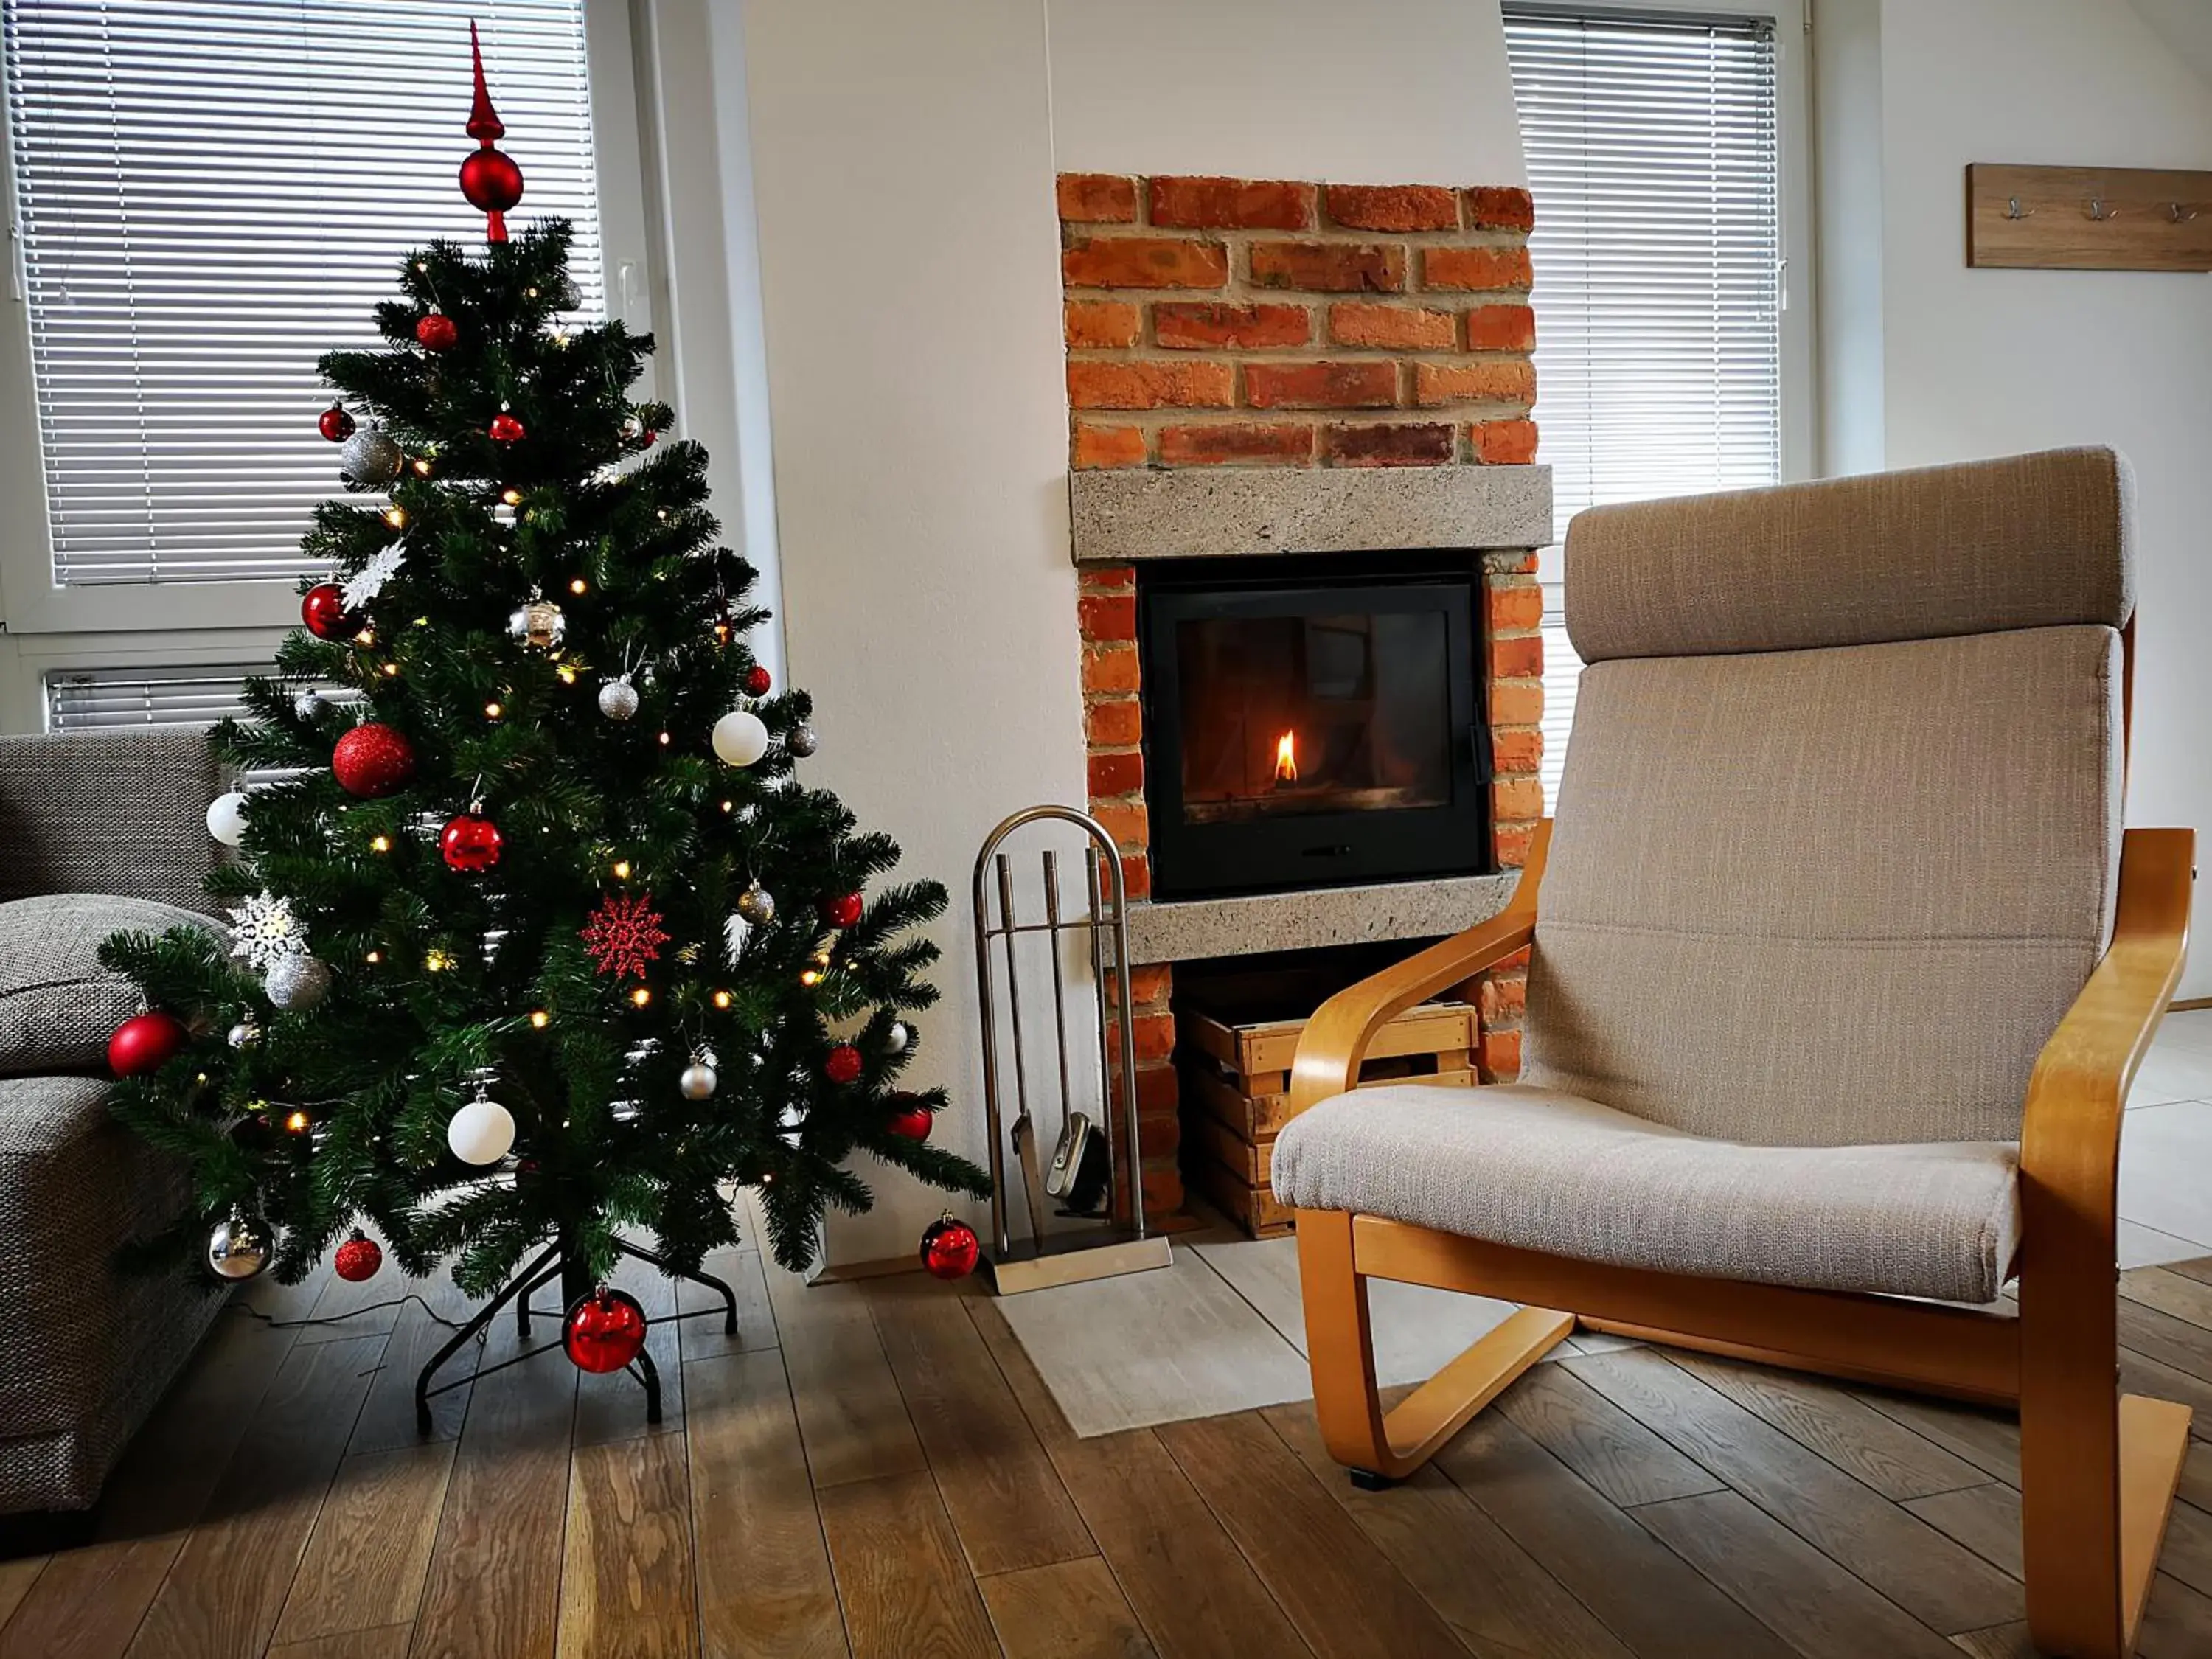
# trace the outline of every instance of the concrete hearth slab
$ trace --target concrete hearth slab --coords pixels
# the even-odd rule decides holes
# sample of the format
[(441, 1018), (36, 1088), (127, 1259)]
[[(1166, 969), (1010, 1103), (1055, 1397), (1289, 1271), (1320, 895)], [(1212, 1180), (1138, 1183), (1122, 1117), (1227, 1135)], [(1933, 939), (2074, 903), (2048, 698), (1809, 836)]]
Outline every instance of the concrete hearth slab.
[(1134, 903), (1130, 907), (1128, 927), (1132, 963), (1173, 963), (1344, 944), (1438, 936), (1462, 931), (1502, 911), (1518, 882), (1517, 872), (1497, 874), (1281, 892), (1226, 898)]
[(1182, 557), (1425, 549), (1534, 549), (1553, 540), (1551, 472), (1542, 465), (1301, 470), (1253, 468), (1079, 471), (1069, 475), (1073, 556), (1077, 563)]

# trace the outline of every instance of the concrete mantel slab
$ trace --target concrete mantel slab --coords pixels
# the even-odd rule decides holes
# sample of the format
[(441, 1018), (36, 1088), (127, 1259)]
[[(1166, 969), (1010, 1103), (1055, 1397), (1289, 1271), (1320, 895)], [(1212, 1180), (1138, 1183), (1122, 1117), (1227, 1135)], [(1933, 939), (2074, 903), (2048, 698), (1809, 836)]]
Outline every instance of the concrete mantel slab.
[(1544, 465), (1298, 470), (1255, 468), (1078, 471), (1069, 474), (1073, 557), (1078, 564), (1167, 558), (1425, 549), (1533, 549), (1549, 544), (1553, 532), (1551, 472)]
[(1436, 937), (1462, 931), (1502, 912), (1517, 885), (1518, 871), (1492, 874), (1297, 890), (1224, 898), (1133, 903), (1129, 909), (1128, 929), (1132, 964), (1168, 963), (1335, 945)]

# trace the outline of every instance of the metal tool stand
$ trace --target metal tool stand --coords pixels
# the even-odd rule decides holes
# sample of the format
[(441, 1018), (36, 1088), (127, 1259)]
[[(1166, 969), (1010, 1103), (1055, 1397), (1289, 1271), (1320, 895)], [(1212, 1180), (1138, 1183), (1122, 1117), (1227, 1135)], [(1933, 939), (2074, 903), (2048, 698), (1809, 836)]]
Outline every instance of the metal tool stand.
[[(1170, 1241), (1146, 1230), (1133, 1065), (1121, 1065), (1117, 1091), (1106, 1022), (1115, 1022), (1122, 1057), (1133, 1055), (1125, 884), (1119, 847), (1097, 819), (1071, 807), (1040, 805), (1009, 817), (992, 831), (977, 855), (973, 874), (973, 902), (992, 1194), (992, 1237), (985, 1264), (1000, 1295), (1170, 1266)], [(1098, 1020), (1102, 1125), (1129, 1209), (1127, 1225), (1112, 1215), (1097, 1224), (1046, 1235), (1035, 1121), (1030, 1115), (1025, 1062), (1027, 1051), (1016, 942), (1023, 935), (1042, 935), (1050, 957), (1054, 1044), (1062, 1121), (1073, 1107), (1066, 988), (1060, 947), (1064, 933), (1085, 932)], [(1045, 915), (1041, 921), (1023, 921), (1017, 915), (1010, 857), (1000, 848), (1017, 830), (1036, 823), (1065, 823), (1083, 830), (1087, 913), (1073, 920), (1062, 915), (1058, 854), (1048, 848), (1041, 853)], [(1011, 1237), (1007, 1197), (1006, 1127), (1003, 1122), (994, 940), (1003, 951), (1006, 1007), (1014, 1054), (1015, 1145), (1032, 1234), (1018, 1243)], [(995, 884), (998, 902), (994, 921), (989, 896)], [(1116, 995), (1108, 996), (1109, 973)]]

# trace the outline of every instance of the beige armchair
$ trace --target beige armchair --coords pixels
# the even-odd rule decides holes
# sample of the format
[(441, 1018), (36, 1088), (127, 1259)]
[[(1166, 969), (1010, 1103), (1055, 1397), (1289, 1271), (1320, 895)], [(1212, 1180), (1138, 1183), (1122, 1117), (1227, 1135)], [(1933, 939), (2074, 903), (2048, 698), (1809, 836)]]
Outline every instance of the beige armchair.
[[(2130, 1651), (2188, 1437), (2187, 1408), (2117, 1392), (2116, 1166), (2124, 1096), (2180, 972), (2191, 888), (2192, 832), (2121, 829), (2133, 603), (2130, 474), (2111, 451), (2081, 450), (1584, 513), (1567, 538), (1568, 628), (1586, 667), (1559, 798), (1507, 912), (1330, 1000), (1301, 1042), (1272, 1178), (1294, 1207), (1317, 1412), (1331, 1454), (1365, 1485), (1402, 1479), (1575, 1326), (2020, 1409), (2028, 1622), (2044, 1651), (2106, 1659)], [(1521, 1081), (1473, 1091), (1397, 1085), (1350, 1091), (1367, 1041), (1394, 1013), (1533, 945)], [(1367, 1317), (1370, 1277), (1475, 1292), (1528, 1304), (1387, 1414), (1379, 1399)], [(2017, 1279), (2017, 1315), (1996, 1299)]]

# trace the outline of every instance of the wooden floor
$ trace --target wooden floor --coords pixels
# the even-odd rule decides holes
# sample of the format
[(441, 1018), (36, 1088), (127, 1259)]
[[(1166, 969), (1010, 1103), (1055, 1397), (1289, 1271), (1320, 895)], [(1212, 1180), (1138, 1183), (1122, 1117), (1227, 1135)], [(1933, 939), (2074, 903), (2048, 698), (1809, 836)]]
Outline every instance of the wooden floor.
[[(710, 1263), (741, 1289), (741, 1335), (702, 1320), (655, 1329), (669, 1409), (648, 1434), (635, 1383), (578, 1376), (555, 1355), (445, 1397), (434, 1439), (416, 1440), (406, 1397), (415, 1366), (443, 1334), (417, 1308), (338, 1326), (276, 1330), (229, 1314), (112, 1482), (96, 1542), (52, 1557), (0, 1562), (0, 1659), (371, 1659), (673, 1655), (1052, 1659), (1284, 1656), (1830, 1656), (2023, 1655), (2016, 1429), (2002, 1418), (1647, 1348), (1570, 1357), (1534, 1370), (1415, 1481), (1382, 1494), (1355, 1492), (1324, 1457), (1305, 1405), (1077, 1440), (988, 1298), (913, 1276), (811, 1288), (734, 1251)], [(2188, 1402), (2212, 1430), (2212, 1260), (2127, 1273), (2121, 1305), (2125, 1386)], [(2151, 1659), (2212, 1655), (2212, 1443), (2193, 1446), (2141, 1649)], [(370, 1297), (335, 1282), (274, 1309), (330, 1314)], [(670, 1309), (665, 1280), (631, 1279), (655, 1312)], [(514, 1351), (512, 1322), (501, 1321), (483, 1364)]]

